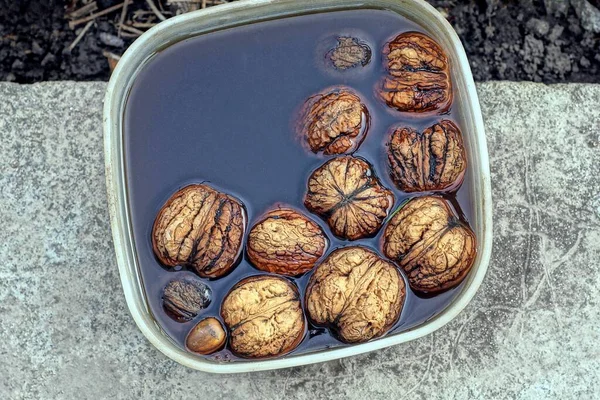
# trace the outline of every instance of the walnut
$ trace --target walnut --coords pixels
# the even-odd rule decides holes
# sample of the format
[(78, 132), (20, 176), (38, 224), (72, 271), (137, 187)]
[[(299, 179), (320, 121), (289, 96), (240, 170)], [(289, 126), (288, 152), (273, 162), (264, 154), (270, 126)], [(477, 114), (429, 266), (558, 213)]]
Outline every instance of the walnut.
[(287, 275), (298, 275), (309, 271), (326, 250), (328, 243), (326, 236), (320, 226), (304, 215), (294, 210), (287, 208), (281, 208), (269, 212), (250, 230), (247, 243), (247, 253), (250, 260), (256, 267), (264, 271)]
[(188, 185), (174, 194), (161, 209), (154, 223), (152, 234), (153, 250), (160, 261), (167, 266), (190, 265), (201, 277), (214, 278), (222, 276), (234, 267), (241, 253), (242, 245), (246, 222), (246, 216), (244, 208), (240, 201), (229, 195), (220, 192), (204, 184)]
[(359, 65), (365, 66), (370, 62), (371, 56), (371, 50), (368, 45), (356, 38), (350, 37), (337, 37), (338, 43), (336, 47), (327, 53), (327, 57), (335, 68), (339, 70), (344, 70), (355, 67)]
[(341, 238), (352, 240), (373, 236), (378, 232), (394, 201), (392, 192), (383, 186), (375, 175), (369, 163), (360, 158), (349, 156), (341, 156), (327, 162), (313, 172), (308, 181), (308, 190), (303, 203), (310, 211), (319, 215), (326, 220), (334, 234)]
[(194, 318), (199, 312), (210, 304), (211, 298), (211, 291), (209, 287), (203, 283), (195, 279), (189, 279), (184, 279), (170, 281), (163, 290), (163, 308), (168, 315), (179, 322), (186, 322)]
[(230, 347), (235, 354), (242, 357), (257, 358), (276, 356), (290, 352), (301, 342), (305, 333), (305, 320), (301, 305), (297, 288), (285, 278), (267, 275), (247, 277), (235, 285), (225, 298), (222, 304), (221, 313), (223, 320), (230, 332)]
[(357, 149), (363, 140), (367, 132), (369, 123), (369, 114), (365, 106), (357, 95), (348, 88), (336, 88), (318, 94), (310, 98), (304, 106), (298, 126), (298, 134), (305, 139), (312, 152), (317, 153), (322, 152), (327, 155), (349, 153)]
[(420, 133), (410, 128), (400, 128), (393, 132), (388, 147), (388, 160), (392, 179), (400, 189), (406, 192), (425, 191), (439, 191), (447, 189), (457, 189), (462, 182), (467, 164), (465, 151), (460, 130), (454, 123), (448, 120), (443, 120)]
[(341, 340), (348, 343), (364, 342), (384, 334), (391, 328), (398, 319), (405, 299), (405, 284), (398, 269), (391, 263), (382, 259), (371, 250), (358, 246), (353, 246), (334, 250), (316, 269), (309, 281), (306, 294), (306, 304), (308, 316), (318, 325), (329, 325)]
[(213, 317), (209, 317), (202, 320), (190, 331), (186, 338), (186, 347), (191, 351), (196, 353), (205, 355), (214, 353), (224, 347), (227, 338), (226, 333), (220, 321)]
[(437, 293), (455, 286), (461, 282), (472, 267), (476, 253), (476, 240), (473, 232), (468, 225), (461, 221), (451, 208), (448, 202), (439, 197), (431, 196), (413, 198), (401, 208), (388, 223), (384, 230), (382, 247), (385, 255), (396, 262), (407, 273), (410, 286), (416, 291), (424, 293)]
[(399, 35), (389, 43), (384, 51), (384, 63), (389, 74), (381, 82), (379, 88), (379, 95), (389, 106), (403, 112), (415, 112), (419, 113), (436, 111), (440, 113), (446, 112), (450, 107), (452, 100), (452, 89), (448, 58), (439, 45), (431, 38), (421, 33), (415, 32), (408, 32)]

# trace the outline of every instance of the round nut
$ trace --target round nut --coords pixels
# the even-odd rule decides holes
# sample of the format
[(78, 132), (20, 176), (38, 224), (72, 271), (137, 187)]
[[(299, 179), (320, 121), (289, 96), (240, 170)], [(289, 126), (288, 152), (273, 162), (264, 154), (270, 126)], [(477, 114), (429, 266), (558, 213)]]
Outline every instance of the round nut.
[(308, 284), (306, 295), (307, 312), (311, 320), (320, 325), (329, 325), (341, 340), (348, 343), (364, 342), (382, 335), (388, 331), (399, 318), (405, 297), (405, 284), (398, 269), (391, 263), (381, 258), (371, 250), (358, 246), (352, 246), (335, 250), (316, 268)]
[(454, 123), (448, 120), (443, 120), (424, 130), (422, 134), (410, 128), (404, 128), (396, 129), (392, 134), (388, 147), (388, 161), (391, 176), (398, 188), (406, 192), (425, 191), (439, 191), (447, 189), (457, 189), (462, 182), (467, 164), (465, 151), (460, 130)]
[(301, 114), (301, 118), (298, 125), (298, 134), (306, 140), (312, 152), (317, 153), (322, 152), (327, 155), (348, 153), (357, 149), (363, 140), (368, 130), (369, 118), (366, 107), (355, 93), (347, 88), (336, 88), (314, 95), (307, 101)]
[(391, 107), (403, 112), (415, 112), (419, 113), (436, 111), (440, 113), (446, 112), (450, 107), (452, 100), (452, 90), (448, 58), (442, 49), (433, 39), (419, 32), (407, 32), (399, 35), (390, 42), (384, 51), (384, 63), (389, 75), (383, 78), (378, 90), (381, 98)]
[(476, 253), (476, 240), (473, 231), (455, 215), (447, 201), (435, 196), (427, 196), (412, 199), (403, 206), (390, 220), (384, 230), (382, 247), (385, 255), (397, 263), (407, 273), (410, 286), (416, 291), (424, 293), (437, 293), (458, 285), (468, 273), (473, 265)]
[(245, 210), (241, 202), (233, 197), (218, 191), (205, 184), (195, 184), (186, 187), (178, 191), (167, 201), (158, 214), (152, 230), (152, 241), (154, 253), (162, 263), (168, 266), (187, 265), (193, 267), (197, 274), (206, 278), (216, 278), (224, 275), (232, 269), (239, 258), (241, 251), (246, 222)]
[(223, 320), (230, 333), (230, 348), (238, 356), (250, 358), (257, 358), (277, 356), (290, 352), (302, 341), (305, 333), (305, 320), (301, 305), (297, 288), (285, 278), (267, 275), (260, 275), (246, 278), (236, 284), (224, 299), (221, 309)]
[(211, 298), (211, 290), (207, 285), (197, 280), (185, 278), (183, 279), (170, 281), (163, 290), (163, 307), (165, 311), (170, 317), (179, 322), (187, 322), (194, 318), (199, 312), (210, 304)]
[(310, 270), (327, 249), (328, 241), (320, 226), (304, 215), (294, 210), (287, 208), (281, 208), (269, 212), (250, 230), (247, 243), (247, 253), (250, 260), (258, 269), (284, 275), (299, 275)]
[(375, 175), (369, 163), (361, 158), (349, 156), (341, 156), (327, 162), (313, 172), (308, 181), (308, 190), (303, 203), (310, 211), (319, 215), (326, 220), (332, 231), (338, 237), (351, 240), (373, 236), (379, 231), (394, 201), (392, 192), (383, 186)]
[(186, 339), (186, 347), (192, 352), (205, 355), (211, 354), (219, 350), (224, 347), (227, 338), (226, 333), (220, 321), (213, 317), (202, 319), (189, 333)]
[(365, 66), (370, 62), (371, 56), (371, 50), (368, 45), (356, 38), (343, 36), (337, 38), (338, 42), (335, 48), (331, 50), (327, 53), (327, 56), (336, 70), (344, 70), (358, 66), (358, 65)]

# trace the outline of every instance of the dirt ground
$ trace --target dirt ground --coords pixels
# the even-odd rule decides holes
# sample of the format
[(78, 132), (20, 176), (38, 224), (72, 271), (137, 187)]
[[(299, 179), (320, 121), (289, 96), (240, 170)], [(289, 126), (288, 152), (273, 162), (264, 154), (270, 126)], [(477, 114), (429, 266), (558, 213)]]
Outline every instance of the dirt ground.
[[(546, 82), (600, 82), (600, 0), (429, 0), (453, 25), (464, 43), (476, 80), (526, 80)], [(0, 0), (0, 80), (27, 83), (49, 80), (107, 80), (110, 74), (108, 58), (117, 58), (138, 35), (161, 19), (196, 8), (221, 3), (226, 0), (129, 0), (126, 8), (122, 7), (123, 0)], [(110, 10), (102, 16), (93, 16), (106, 10)], [(150, 3), (156, 7), (153, 12)]]

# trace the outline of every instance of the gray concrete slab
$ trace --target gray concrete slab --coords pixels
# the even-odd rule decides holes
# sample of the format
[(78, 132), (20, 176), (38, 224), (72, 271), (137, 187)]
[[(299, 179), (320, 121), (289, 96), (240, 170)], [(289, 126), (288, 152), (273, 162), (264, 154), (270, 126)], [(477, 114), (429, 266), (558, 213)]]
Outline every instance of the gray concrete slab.
[(456, 320), (429, 337), (407, 344), (348, 359), (286, 370), (223, 377), (189, 370), (165, 358), (140, 334), (128, 312), (120, 285), (112, 244), (105, 197), (101, 119), (101, 104), (105, 84), (57, 82), (23, 86), (1, 83), (0, 91), (0, 399), (101, 399), (105, 398), (250, 399), (281, 398), (320, 399), (406, 398), (411, 399), (591, 399), (600, 393), (600, 115), (600, 85), (547, 85), (519, 83), (485, 83), (478, 86), (485, 118), (493, 178), (494, 214), (494, 248), (491, 268), (476, 298)]

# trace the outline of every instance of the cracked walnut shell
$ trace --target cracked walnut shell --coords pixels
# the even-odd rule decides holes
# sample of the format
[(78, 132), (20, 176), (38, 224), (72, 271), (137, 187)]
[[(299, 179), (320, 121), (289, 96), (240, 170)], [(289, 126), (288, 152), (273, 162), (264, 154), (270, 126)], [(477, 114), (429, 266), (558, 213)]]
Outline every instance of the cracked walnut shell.
[(461, 133), (458, 127), (452, 122), (448, 120), (443, 120), (426, 129), (423, 134), (406, 127), (394, 130), (388, 145), (388, 163), (391, 176), (398, 188), (406, 192), (425, 191), (439, 191), (447, 189), (457, 189), (462, 182), (467, 165), (466, 156)]
[(336, 70), (344, 70), (358, 66), (358, 65), (365, 66), (370, 62), (371, 56), (371, 50), (368, 45), (356, 38), (342, 36), (337, 38), (338, 43), (336, 47), (328, 52), (327, 56)]
[(312, 97), (307, 102), (301, 114), (301, 119), (298, 125), (299, 136), (304, 137), (312, 152), (317, 153), (322, 152), (327, 155), (350, 153), (358, 148), (367, 133), (369, 122), (369, 116), (366, 107), (355, 93), (346, 88), (336, 88), (328, 92), (324, 92)]
[(443, 50), (433, 39), (419, 32), (407, 32), (399, 35), (387, 44), (384, 54), (384, 61), (388, 74), (380, 83), (379, 92), (380, 97), (391, 107), (403, 112), (414, 112), (419, 113), (436, 111), (440, 113), (446, 112), (450, 107), (452, 100), (452, 87), (451, 83), (449, 61)]
[(155, 221), (152, 232), (152, 243), (154, 252), (160, 261), (166, 266), (187, 265), (193, 267), (197, 274), (206, 278), (216, 278), (224, 275), (232, 269), (240, 256), (246, 221), (245, 211), (241, 202), (233, 197), (218, 191), (205, 184), (193, 184), (178, 191), (164, 204)]
[(424, 293), (437, 293), (458, 285), (468, 273), (473, 265), (476, 253), (476, 240), (473, 231), (455, 215), (447, 201), (441, 198), (433, 196), (427, 196), (412, 199), (403, 206), (390, 220), (384, 230), (382, 247), (385, 255), (403, 268), (407, 275), (411, 287), (416, 291)]
[(236, 284), (224, 299), (221, 309), (223, 320), (230, 332), (230, 348), (238, 356), (250, 358), (257, 358), (277, 356), (290, 352), (301, 342), (305, 332), (305, 320), (301, 305), (297, 288), (285, 278), (267, 275), (260, 275), (246, 278)]
[(280, 208), (269, 212), (250, 230), (247, 241), (247, 253), (250, 260), (257, 268), (264, 271), (287, 275), (299, 275), (310, 270), (326, 250), (328, 243), (326, 236), (320, 226), (304, 215), (294, 210), (287, 208)]
[(211, 290), (206, 284), (195, 279), (186, 278), (170, 281), (163, 290), (163, 294), (162, 298), (163, 308), (170, 317), (179, 322), (187, 322), (194, 318), (199, 312), (210, 304), (211, 300)]
[(332, 231), (338, 237), (351, 240), (374, 236), (379, 230), (393, 203), (393, 193), (383, 186), (375, 175), (369, 163), (363, 159), (350, 156), (341, 156), (327, 162), (313, 172), (308, 181), (308, 190), (303, 203), (310, 211), (319, 215), (326, 220)]
[(353, 246), (335, 250), (318, 266), (310, 279), (306, 294), (306, 306), (309, 317), (317, 324), (330, 326), (341, 340), (348, 343), (364, 342), (385, 334), (399, 318), (405, 297), (405, 284), (400, 272), (393, 264), (381, 258), (371, 250), (358, 246)]

